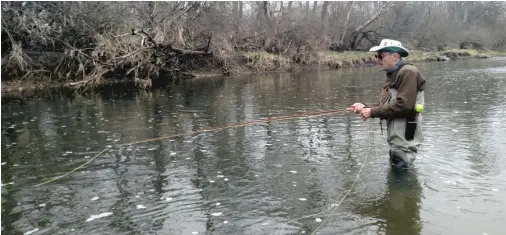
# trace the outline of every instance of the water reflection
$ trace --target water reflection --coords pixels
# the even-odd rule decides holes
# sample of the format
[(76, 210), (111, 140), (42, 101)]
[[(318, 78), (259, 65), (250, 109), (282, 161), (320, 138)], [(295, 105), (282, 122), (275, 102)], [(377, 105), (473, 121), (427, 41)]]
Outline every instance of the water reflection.
[(407, 171), (389, 170), (385, 186), (387, 191), (378, 198), (371, 201), (367, 201), (361, 204), (354, 210), (361, 215), (374, 218), (378, 227), (377, 233), (390, 235), (397, 234), (421, 234), (422, 230), (422, 222), (420, 217), (420, 213), (422, 194), (422, 188), (418, 179), (418, 174), (416, 168), (412, 171)]
[[(468, 62), (436, 63), (420, 66), (429, 81), (425, 119), (426, 141), (416, 162), (417, 169), (412, 175), (400, 176), (388, 171), (388, 148), (376, 122), (364, 123), (358, 116), (340, 114), (267, 123), (119, 147), (123, 143), (267, 117), (323, 109), (343, 108), (356, 101), (373, 102), (379, 97), (383, 74), (371, 68), (291, 74), (275, 74), (190, 81), (152, 92), (95, 93), (2, 103), (2, 215), (2, 233), (10, 234), (23, 233), (39, 227), (39, 233), (92, 234), (117, 233), (150, 234), (245, 234), (271, 234), (285, 222), (306, 215), (326, 210), (335, 200), (338, 195), (349, 188), (367, 154), (368, 135), (373, 135), (377, 154), (368, 158), (357, 187), (347, 198), (318, 234), (434, 234), (446, 232), (449, 228), (439, 221), (460, 224), (455, 233), (480, 232), (471, 219), (477, 216), (488, 223), (489, 233), (501, 230), (495, 214), (501, 215), (500, 203), (505, 191), (504, 170), (506, 161), (503, 157), (506, 125), (503, 121), (506, 81), (496, 72), (486, 73), (486, 68), (503, 65), (480, 61), (472, 63), (480, 72), (468, 68)], [(87, 166), (63, 179), (41, 187), (31, 188), (26, 187), (66, 172), (91, 158), (108, 145), (113, 148)], [(320, 225), (313, 217), (292, 223), (282, 229), (280, 234), (310, 233)], [(468, 223), (450, 220), (457, 216), (467, 216)], [(88, 220), (103, 213), (113, 213), (105, 217)]]

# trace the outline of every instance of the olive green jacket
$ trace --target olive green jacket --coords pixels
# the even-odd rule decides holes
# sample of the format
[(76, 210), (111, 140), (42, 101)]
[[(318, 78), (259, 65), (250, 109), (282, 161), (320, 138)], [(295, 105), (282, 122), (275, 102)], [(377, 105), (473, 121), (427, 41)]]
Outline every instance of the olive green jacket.
[[(384, 96), (381, 102), (370, 106), (371, 108), (371, 117), (383, 119), (387, 121), (387, 141), (392, 149), (396, 149), (408, 152), (412, 152), (416, 153), (424, 138), (422, 130), (422, 113), (415, 114), (414, 109), (415, 104), (419, 104), (424, 105), (424, 100), (425, 80), (417, 68), (410, 64), (404, 64), (396, 71), (387, 73), (387, 78), (384, 87)], [(415, 132), (414, 139), (410, 140), (406, 140), (405, 136), (406, 124), (406, 119), (415, 116), (415, 120), (417, 124)]]

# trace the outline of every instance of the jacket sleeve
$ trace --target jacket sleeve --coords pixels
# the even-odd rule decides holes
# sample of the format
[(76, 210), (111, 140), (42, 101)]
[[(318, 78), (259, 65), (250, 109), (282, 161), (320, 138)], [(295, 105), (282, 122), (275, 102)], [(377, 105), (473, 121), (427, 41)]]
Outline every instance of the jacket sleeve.
[(380, 102), (377, 102), (375, 103), (368, 104), (364, 103), (363, 102), (364, 108), (371, 108), (376, 107), (380, 105)]
[(414, 106), (416, 102), (416, 97), (418, 92), (417, 85), (417, 71), (408, 69), (402, 71), (399, 75), (398, 82), (397, 96), (395, 102), (386, 105), (371, 107), (371, 117), (376, 118), (388, 119), (395, 118), (402, 118), (406, 117), (411, 114)]

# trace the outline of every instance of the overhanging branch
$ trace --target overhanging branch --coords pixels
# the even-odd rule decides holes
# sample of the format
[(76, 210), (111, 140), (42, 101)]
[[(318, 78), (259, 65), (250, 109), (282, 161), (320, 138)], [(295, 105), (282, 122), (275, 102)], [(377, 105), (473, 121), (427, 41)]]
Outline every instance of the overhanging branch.
[(208, 55), (212, 55), (212, 53), (208, 52), (210, 43), (211, 43), (211, 34), (209, 37), (208, 43), (206, 49), (206, 51), (200, 51), (181, 49), (173, 47), (171, 44), (161, 45), (157, 44), (150, 35), (141, 29), (132, 29), (132, 35), (137, 35), (142, 37), (143, 39), (143, 45), (145, 40), (152, 44), (151, 48), (152, 47), (156, 49), (166, 48), (171, 52), (173, 52), (177, 54), (186, 55), (201, 55), (205, 56)]

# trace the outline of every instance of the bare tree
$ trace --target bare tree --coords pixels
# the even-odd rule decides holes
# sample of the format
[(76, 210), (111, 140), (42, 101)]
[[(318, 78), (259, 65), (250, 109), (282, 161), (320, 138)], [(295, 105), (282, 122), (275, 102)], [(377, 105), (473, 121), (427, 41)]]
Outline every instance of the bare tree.
[(330, 50), (354, 50), (368, 48), (386, 36), (401, 40), (412, 48), (434, 50), (449, 48), (469, 48), (505, 50), (506, 2), (338, 2), (294, 2), (259, 1), (219, 2), (177, 1), (173, 2), (2, 2), (2, 73), (5, 79), (50, 77), (54, 80), (81, 84), (113, 78), (128, 79), (134, 81), (145, 81), (156, 78), (163, 73), (177, 75), (193, 69), (207, 68), (229, 70), (230, 65), (236, 62), (236, 54), (263, 51), (286, 58), (292, 63), (309, 64), (317, 61), (318, 53)]

